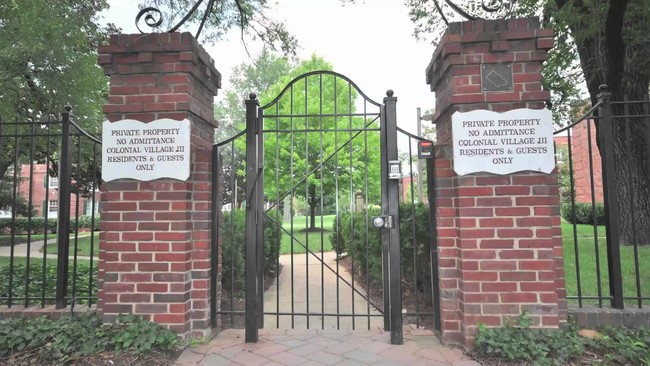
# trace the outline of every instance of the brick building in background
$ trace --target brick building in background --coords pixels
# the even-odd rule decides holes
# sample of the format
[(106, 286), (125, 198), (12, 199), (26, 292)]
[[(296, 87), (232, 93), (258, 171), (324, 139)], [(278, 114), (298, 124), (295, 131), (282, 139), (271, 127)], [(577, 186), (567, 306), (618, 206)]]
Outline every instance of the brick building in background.
[[(571, 128), (571, 159), (573, 171), (574, 187), (576, 202), (581, 203), (592, 203), (592, 182), (593, 182), (595, 202), (603, 202), (602, 165), (600, 154), (596, 141), (596, 130), (595, 123), (590, 120), (586, 120)], [(556, 135), (554, 139), (556, 147), (556, 158), (558, 164), (569, 164), (568, 151), (568, 147), (569, 139), (567, 135)], [(591, 146), (591, 155), (588, 151)], [(591, 145), (587, 142), (591, 139)]]
[[(19, 178), (18, 193), (26, 202), (30, 202), (31, 195), (31, 203), (35, 211), (35, 216), (40, 217), (56, 218), (58, 216), (59, 198), (59, 182), (57, 177), (48, 177), (48, 168), (46, 164), (22, 164), (20, 168)], [(81, 197), (77, 206), (77, 196), (71, 193), (70, 202), (70, 215), (74, 218), (79, 210), (79, 216), (91, 215), (93, 211), (92, 198)], [(0, 211), (0, 217), (11, 217), (11, 210)], [(96, 202), (94, 209), (96, 215), (100, 211)], [(99, 198), (99, 192), (97, 192), (95, 197)]]

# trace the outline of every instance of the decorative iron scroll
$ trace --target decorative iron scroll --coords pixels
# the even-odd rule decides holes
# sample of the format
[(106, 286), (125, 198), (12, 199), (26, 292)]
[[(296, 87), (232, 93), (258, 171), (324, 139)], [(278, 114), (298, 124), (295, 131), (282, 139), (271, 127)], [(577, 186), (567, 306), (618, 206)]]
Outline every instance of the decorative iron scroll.
[[(162, 11), (155, 7), (145, 7), (139, 11), (136, 17), (135, 22), (137, 29), (142, 33), (147, 33), (140, 28), (141, 23), (155, 30), (159, 29), (163, 23), (164, 17)], [(204, 0), (198, 0), (195, 4), (181, 20), (166, 32), (175, 32), (192, 17)], [(198, 38), (209, 16), (212, 12), (216, 0), (208, 0), (208, 3), (194, 38)]]
[(440, 0), (433, 0), (437, 11), (440, 13), (442, 18), (445, 23), (450, 24), (446, 16), (443, 8), (447, 7), (467, 20), (471, 20), (471, 21), (484, 18), (479, 14), (482, 12), (496, 15), (501, 12), (508, 11), (513, 7), (516, 0), (480, 0), (480, 6), (479, 4), (479, 0), (461, 0), (457, 1), (447, 0), (441, 5)]

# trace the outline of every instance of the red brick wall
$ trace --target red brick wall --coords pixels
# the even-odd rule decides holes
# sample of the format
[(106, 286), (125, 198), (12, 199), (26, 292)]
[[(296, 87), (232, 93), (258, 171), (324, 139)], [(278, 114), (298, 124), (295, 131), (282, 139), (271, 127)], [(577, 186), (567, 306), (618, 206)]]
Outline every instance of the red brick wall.
[(211, 174), (212, 164), (211, 155), (214, 131), (213, 100), (220, 85), (220, 75), (206, 52), (189, 33), (162, 33), (112, 36), (110, 45), (100, 48), (99, 62), (110, 77), (110, 98), (104, 109), (110, 122), (128, 118), (146, 122), (161, 118), (189, 119), (191, 123), (191, 175), (188, 181), (161, 179), (149, 182), (141, 182), (123, 179), (103, 184), (99, 265), (100, 284), (98, 307), (108, 321), (120, 313), (135, 313), (167, 326), (183, 336), (205, 335), (210, 332), (210, 324), (211, 222), (211, 205), (212, 193)]
[[(438, 245), (443, 340), (448, 342), (472, 345), (478, 322), (493, 326), (503, 325), (506, 320), (527, 311), (537, 327), (555, 327), (566, 318), (566, 308), (560, 223), (559, 196), (556, 173), (548, 174), (524, 172), (501, 176), (482, 173), (457, 177), (453, 169), (451, 115), (456, 111), (483, 109), (501, 112), (519, 108), (541, 109), (551, 95), (541, 87), (541, 65), (553, 43), (552, 31), (540, 28), (536, 18), (452, 23), (444, 35), (427, 69), (427, 81), (436, 95), (436, 112), (434, 119), (437, 129), (438, 155), (436, 165)], [(514, 86), (511, 92), (482, 92), (480, 82), (481, 63), (507, 63), (512, 65)]]
[[(602, 162), (596, 140), (596, 130), (595, 123), (590, 120), (586, 120), (571, 128), (571, 144), (575, 194), (576, 202), (587, 203), (592, 203), (592, 181), (594, 188), (594, 197), (596, 202), (603, 202)], [(591, 140), (591, 158), (589, 154), (589, 140)]]

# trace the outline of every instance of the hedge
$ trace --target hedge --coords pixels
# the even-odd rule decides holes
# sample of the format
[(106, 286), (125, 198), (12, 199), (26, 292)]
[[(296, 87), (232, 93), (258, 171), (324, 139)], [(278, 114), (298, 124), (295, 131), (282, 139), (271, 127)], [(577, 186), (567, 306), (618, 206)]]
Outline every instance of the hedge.
[[(570, 223), (581, 224), (585, 224), (594, 225), (592, 205), (591, 203), (574, 203), (573, 212), (571, 203), (562, 203), (561, 208), (561, 214), (564, 219)], [(598, 202), (595, 205), (596, 220), (595, 225), (601, 225), (605, 224), (605, 211), (603, 203)]]
[[(329, 237), (331, 245), (339, 254), (345, 252), (353, 258), (356, 268), (360, 273), (366, 274), (369, 281), (382, 282), (382, 255), (381, 232), (370, 223), (366, 221), (366, 211), (359, 213), (342, 213), (333, 223), (332, 233)], [(414, 276), (414, 268), (418, 268), (415, 275), (419, 287), (429, 295), (432, 286), (425, 285), (431, 281), (430, 241), (428, 218), (428, 206), (422, 203), (411, 204), (406, 203), (399, 206), (400, 219), (401, 265), (404, 280), (411, 282)], [(381, 215), (381, 209), (371, 208), (367, 211), (368, 218)], [(415, 233), (412, 225), (415, 218)]]
[[(15, 225), (16, 233), (17, 235), (30, 233), (33, 234), (43, 234), (46, 219), (42, 217), (32, 217), (31, 219), (27, 217), (16, 217), (14, 221), (12, 218), (0, 218), (0, 234), (4, 233), (7, 234), (11, 233)], [(80, 216), (78, 226), (79, 230), (90, 230), (92, 222), (92, 216)], [(47, 228), (49, 233), (56, 233), (58, 228), (58, 219), (54, 218), (49, 218), (47, 221)], [(100, 230), (100, 218), (95, 215), (94, 222), (94, 230)], [(71, 217), (70, 228), (71, 233), (75, 231), (76, 221), (76, 217)]]
[[(238, 292), (243, 291), (245, 287), (245, 210), (236, 210), (223, 213), (223, 223), (220, 227), (220, 236), (222, 239), (222, 288), (231, 292), (233, 289)], [(275, 274), (277, 267), (277, 261), (279, 257), (279, 248), (282, 237), (282, 231), (281, 227), (265, 216), (264, 227), (264, 268), (265, 274)], [(278, 216), (273, 216), (277, 213), (273, 211), (266, 214), (272, 217), (275, 221), (281, 224), (283, 220)]]

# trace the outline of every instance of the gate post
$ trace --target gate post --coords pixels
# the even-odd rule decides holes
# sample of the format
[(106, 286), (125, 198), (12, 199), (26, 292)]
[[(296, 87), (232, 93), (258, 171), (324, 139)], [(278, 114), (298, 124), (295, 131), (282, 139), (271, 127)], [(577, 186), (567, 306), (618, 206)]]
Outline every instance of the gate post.
[[(402, 311), (401, 273), (400, 248), (399, 213), (399, 179), (390, 179), (390, 175), (386, 180), (386, 184), (388, 203), (388, 211), (384, 213), (392, 218), (393, 225), (387, 229), (389, 241), (388, 262), (390, 311), (390, 330), (391, 344), (403, 344)], [(386, 156), (385, 169), (387, 175), (390, 171), (390, 161), (398, 161), (396, 113), (396, 104), (397, 98), (393, 96), (393, 90), (388, 90), (384, 99), (385, 133), (384, 147)]]
[[(456, 112), (479, 110), (503, 112), (521, 108), (543, 109), (550, 98), (550, 92), (541, 88), (541, 66), (553, 44), (553, 30), (541, 29), (538, 17), (517, 19), (483, 20), (452, 23), (441, 40), (426, 71), (427, 81), (436, 97), (436, 113), (433, 120), (437, 127), (436, 186), (437, 225), (442, 338), (447, 342), (472, 346), (479, 322), (488, 326), (499, 326), (526, 311), (535, 327), (555, 328), (566, 319), (567, 310), (560, 222), (559, 193), (556, 169), (549, 174), (523, 171), (502, 175), (480, 172), (459, 176), (454, 169), (452, 126), (451, 116)], [(494, 74), (501, 78), (495, 81)]]
[(110, 78), (110, 96), (103, 110), (109, 122), (130, 119), (145, 123), (164, 118), (190, 121), (190, 177), (184, 181), (165, 178), (148, 181), (121, 179), (105, 182), (101, 188), (101, 230), (99, 248), (99, 278), (98, 309), (105, 321), (113, 321), (118, 314), (127, 313), (136, 314), (174, 330), (183, 338), (209, 335), (211, 331), (210, 317), (211, 301), (219, 301), (209, 296), (213, 287), (211, 283), (212, 260), (211, 241), (211, 205), (213, 197), (212, 176), (212, 149), (216, 124), (213, 111), (213, 100), (221, 85), (221, 76), (215, 67), (212, 59), (191, 34), (175, 33), (125, 34), (111, 36), (109, 44), (99, 48), (99, 63)]
[(258, 176), (260, 160), (258, 147), (259, 142), (258, 120), (257, 116), (259, 103), (256, 99), (256, 95), (251, 93), (246, 103), (246, 191), (245, 254), (245, 338), (245, 342), (258, 342), (258, 324), (260, 315), (258, 303), (260, 291), (258, 278), (260, 274), (258, 266), (258, 252), (257, 248), (258, 234), (257, 228), (260, 224), (259, 220), (258, 199)]

